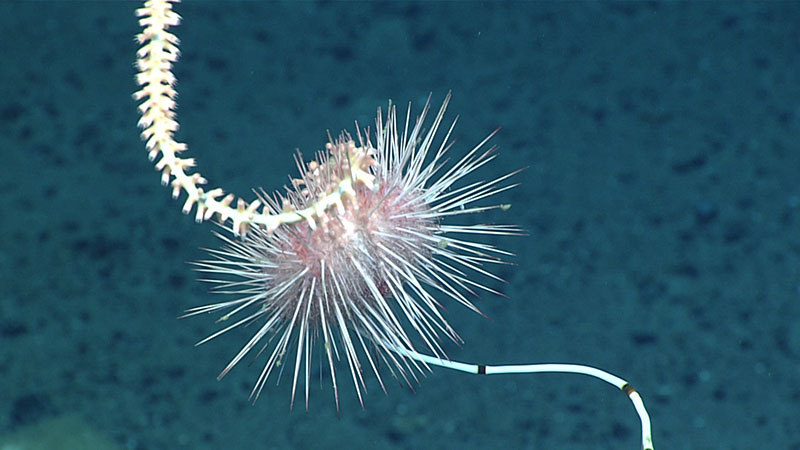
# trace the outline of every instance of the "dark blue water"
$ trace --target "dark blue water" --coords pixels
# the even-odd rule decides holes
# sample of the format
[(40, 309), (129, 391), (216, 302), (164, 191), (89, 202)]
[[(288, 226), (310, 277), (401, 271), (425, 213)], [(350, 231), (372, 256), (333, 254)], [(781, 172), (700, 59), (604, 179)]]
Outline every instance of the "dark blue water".
[[(478, 175), (486, 179), (523, 166), (519, 187), (499, 198), (512, 209), (474, 220), (518, 223), (528, 235), (490, 241), (517, 254), (512, 265), (496, 269), (508, 284), (491, 284), (508, 298), (484, 294), (474, 300), (488, 320), (443, 297), (447, 318), (466, 342), (443, 345), (453, 359), (486, 363), (573, 362), (598, 366), (630, 380), (642, 394), (652, 416), (656, 449), (800, 449), (800, 148), (800, 3), (495, 3), (191, 2), (179, 5), (183, 57), (177, 68), (182, 139), (210, 182), (251, 199), (250, 188), (280, 189), (296, 171), (292, 155), (299, 148), (307, 160), (338, 130), (372, 125), (377, 106), (423, 104), (430, 92), (435, 105), (451, 90), (450, 119), (460, 114), (453, 156), (459, 156), (498, 126), (499, 158)], [(353, 391), (346, 364), (338, 366), (342, 408), (337, 418), (329, 379), (314, 381), (308, 413), (301, 402), (289, 413), (290, 370), (279, 387), (270, 383), (254, 407), (247, 398), (263, 362), (246, 360), (219, 383), (215, 377), (253, 332), (245, 328), (196, 349), (193, 344), (218, 328), (212, 316), (176, 319), (188, 307), (219, 301), (186, 262), (204, 258), (202, 247), (218, 247), (213, 224), (196, 225), (161, 186), (137, 134), (133, 83), (137, 4), (128, 2), (8, 2), (1, 4), (0, 99), (0, 444), (44, 432), (64, 436), (64, 416), (126, 449), (447, 449), (452, 448), (637, 449), (638, 420), (625, 395), (599, 381), (574, 374), (480, 377), (437, 369), (410, 388), (399, 386), (382, 366), (388, 396), (371, 375), (363, 411)]]

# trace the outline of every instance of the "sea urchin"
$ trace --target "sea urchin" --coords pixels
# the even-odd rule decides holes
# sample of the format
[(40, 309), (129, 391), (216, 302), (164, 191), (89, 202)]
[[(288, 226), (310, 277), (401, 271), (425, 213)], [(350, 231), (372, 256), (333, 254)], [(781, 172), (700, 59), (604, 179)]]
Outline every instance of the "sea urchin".
[(410, 105), (402, 132), (398, 128), (395, 106), (389, 106), (385, 123), (378, 110), (375, 147), (366, 132), (357, 131), (357, 143), (346, 132), (316, 155), (316, 160), (304, 165), (297, 157), (300, 176), (284, 194), (259, 194), (260, 203), (267, 205), (270, 215), (303, 211), (304, 220), (270, 230), (254, 226), (242, 239), (218, 235), (226, 242), (221, 250), (210, 250), (212, 259), (197, 263), (200, 270), (214, 274), (211, 280), (221, 292), (238, 295), (236, 299), (190, 309), (186, 315), (223, 311), (222, 322), (236, 316), (241, 318), (200, 342), (206, 342), (234, 328), (258, 321), (258, 330), (220, 374), (220, 379), (255, 347), (268, 358), (250, 396), (255, 400), (273, 371), (281, 372), (293, 351), (292, 405), (300, 376), (304, 377), (307, 408), (312, 351), (320, 342), (328, 364), (338, 408), (338, 387), (334, 361), (345, 357), (360, 402), (365, 386), (361, 361), (365, 359), (383, 387), (378, 367), (381, 359), (395, 377), (411, 382), (422, 363), (395, 349), (414, 349), (413, 339), (419, 338), (436, 357), (446, 357), (438, 342), (442, 335), (459, 343), (460, 338), (443, 316), (434, 292), (478, 311), (467, 297), (477, 290), (496, 292), (473, 279), (475, 273), (497, 279), (484, 265), (499, 262), (509, 253), (482, 242), (456, 236), (463, 235), (518, 234), (515, 226), (491, 224), (447, 224), (452, 217), (498, 208), (507, 209), (507, 205), (478, 205), (479, 201), (514, 187), (506, 182), (516, 171), (487, 181), (463, 182), (463, 178), (495, 158), (494, 147), (484, 149), (494, 132), (451, 165), (446, 161), (455, 120), (441, 139), (436, 139), (449, 99), (448, 95), (427, 131), (423, 130), (429, 107), (427, 102), (412, 128)]

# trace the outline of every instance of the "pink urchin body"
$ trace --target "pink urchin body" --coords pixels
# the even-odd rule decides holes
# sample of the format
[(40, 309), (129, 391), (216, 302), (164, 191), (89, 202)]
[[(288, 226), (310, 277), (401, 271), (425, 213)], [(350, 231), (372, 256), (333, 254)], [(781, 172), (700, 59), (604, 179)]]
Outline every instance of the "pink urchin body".
[[(198, 263), (202, 270), (225, 276), (211, 281), (220, 284), (221, 291), (238, 295), (238, 299), (191, 309), (188, 314), (224, 310), (223, 322), (248, 309), (251, 313), (200, 342), (205, 342), (237, 326), (258, 321), (259, 329), (222, 372), (221, 377), (257, 346), (268, 358), (251, 395), (256, 399), (273, 370), (284, 365), (294, 351), (293, 400), (300, 376), (304, 374), (307, 405), (311, 355), (318, 341), (327, 360), (338, 406), (338, 385), (334, 361), (345, 359), (360, 401), (365, 388), (362, 361), (366, 361), (383, 386), (377, 363), (381, 359), (394, 376), (410, 382), (421, 364), (396, 351), (399, 347), (414, 350), (414, 341), (420, 338), (429, 351), (444, 358), (439, 342), (441, 334), (458, 341), (458, 336), (442, 315), (435, 292), (477, 310), (467, 298), (476, 288), (495, 292), (475, 280), (470, 271), (497, 279), (484, 265), (502, 262), (498, 256), (509, 254), (489, 245), (453, 235), (517, 234), (517, 227), (489, 224), (449, 225), (448, 218), (504, 206), (476, 206), (476, 202), (513, 187), (501, 184), (514, 173), (461, 186), (457, 183), (495, 157), (493, 149), (480, 150), (488, 138), (452, 164), (445, 164), (452, 125), (437, 147), (433, 144), (448, 101), (448, 96), (426, 134), (421, 133), (428, 105), (412, 127), (398, 133), (395, 111), (391, 106), (386, 122), (378, 115), (375, 147), (360, 133), (358, 146), (345, 133), (308, 165), (298, 164), (302, 175), (284, 195), (261, 196), (274, 214), (326, 205), (305, 220), (270, 232), (257, 228), (240, 240), (224, 237), (225, 248), (211, 252), (215, 259)], [(356, 169), (367, 175), (354, 177)]]

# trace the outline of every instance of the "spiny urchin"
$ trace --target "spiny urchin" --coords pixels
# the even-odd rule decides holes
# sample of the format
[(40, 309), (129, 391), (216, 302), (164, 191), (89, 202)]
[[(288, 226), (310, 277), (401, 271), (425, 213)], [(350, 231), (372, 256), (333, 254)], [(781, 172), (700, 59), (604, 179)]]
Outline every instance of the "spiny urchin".
[(428, 102), (413, 126), (409, 128), (410, 106), (402, 132), (398, 127), (395, 108), (390, 105), (385, 123), (378, 110), (376, 137), (377, 145), (373, 146), (367, 133), (357, 132), (358, 144), (345, 132), (306, 166), (298, 159), (300, 176), (284, 194), (260, 194), (260, 200), (275, 214), (288, 211), (317, 210), (307, 220), (268, 231), (254, 226), (242, 239), (219, 236), (226, 242), (221, 250), (211, 250), (212, 259), (197, 263), (200, 270), (214, 274), (212, 281), (220, 291), (238, 296), (234, 300), (192, 308), (187, 315), (226, 310), (220, 321), (242, 317), (199, 343), (206, 342), (234, 328), (258, 322), (258, 330), (220, 374), (220, 379), (255, 347), (268, 358), (250, 396), (255, 401), (273, 371), (282, 372), (287, 363), (293, 366), (292, 405), (300, 376), (304, 377), (307, 408), (312, 352), (320, 340), (329, 369), (338, 409), (338, 387), (334, 361), (345, 357), (360, 402), (365, 385), (361, 360), (365, 359), (383, 387), (378, 367), (380, 359), (395, 377), (410, 382), (422, 364), (395, 349), (415, 349), (409, 328), (436, 357), (446, 357), (439, 344), (441, 334), (459, 343), (460, 338), (442, 315), (436, 292), (478, 311), (467, 297), (477, 289), (496, 292), (471, 278), (470, 271), (497, 279), (484, 265), (502, 262), (501, 257), (509, 253), (488, 244), (470, 240), (469, 235), (518, 234), (515, 226), (491, 224), (447, 224), (445, 219), (507, 206), (501, 205), (482, 206), (475, 203), (515, 186), (504, 184), (515, 172), (487, 181), (458, 185), (463, 178), (496, 157), (494, 148), (483, 149), (494, 132), (453, 164), (446, 163), (454, 121), (441, 141), (435, 138), (449, 100), (448, 94), (427, 133), (423, 128), (428, 109)]

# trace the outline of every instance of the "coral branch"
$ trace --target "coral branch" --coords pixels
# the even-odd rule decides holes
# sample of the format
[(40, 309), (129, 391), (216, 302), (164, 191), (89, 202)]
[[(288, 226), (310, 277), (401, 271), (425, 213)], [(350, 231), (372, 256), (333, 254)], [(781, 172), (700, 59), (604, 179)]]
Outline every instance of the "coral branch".
[[(179, 153), (187, 149), (187, 144), (175, 141), (174, 136), (180, 126), (176, 119), (176, 79), (171, 70), (180, 55), (178, 38), (167, 30), (180, 24), (181, 17), (172, 10), (172, 4), (181, 0), (148, 0), (136, 13), (143, 31), (136, 37), (141, 46), (137, 53), (137, 82), (141, 87), (132, 97), (141, 102), (138, 107), (141, 116), (138, 122), (150, 161), (156, 161), (155, 168), (162, 173), (162, 184), (171, 186), (174, 199), (185, 191), (187, 198), (182, 209), (186, 215), (196, 208), (195, 221), (202, 222), (216, 216), (223, 224), (231, 220), (231, 230), (237, 235), (243, 235), (252, 223), (273, 231), (282, 225), (306, 221), (313, 227), (323, 219), (329, 208), (341, 206), (342, 199), (355, 196), (354, 185), (360, 184), (372, 189), (374, 177), (369, 172), (369, 167), (373, 162), (370, 157), (371, 147), (356, 147), (351, 139), (327, 145), (330, 158), (348, 166), (349, 175), (341, 178), (333, 190), (323, 193), (304, 209), (279, 211), (259, 199), (249, 203), (237, 198), (235, 209), (231, 205), (236, 197), (217, 187), (206, 191), (201, 186), (208, 182), (199, 172), (190, 173), (189, 169), (195, 166), (195, 159), (178, 157)], [(307, 169), (310, 174), (319, 163), (311, 162)]]

